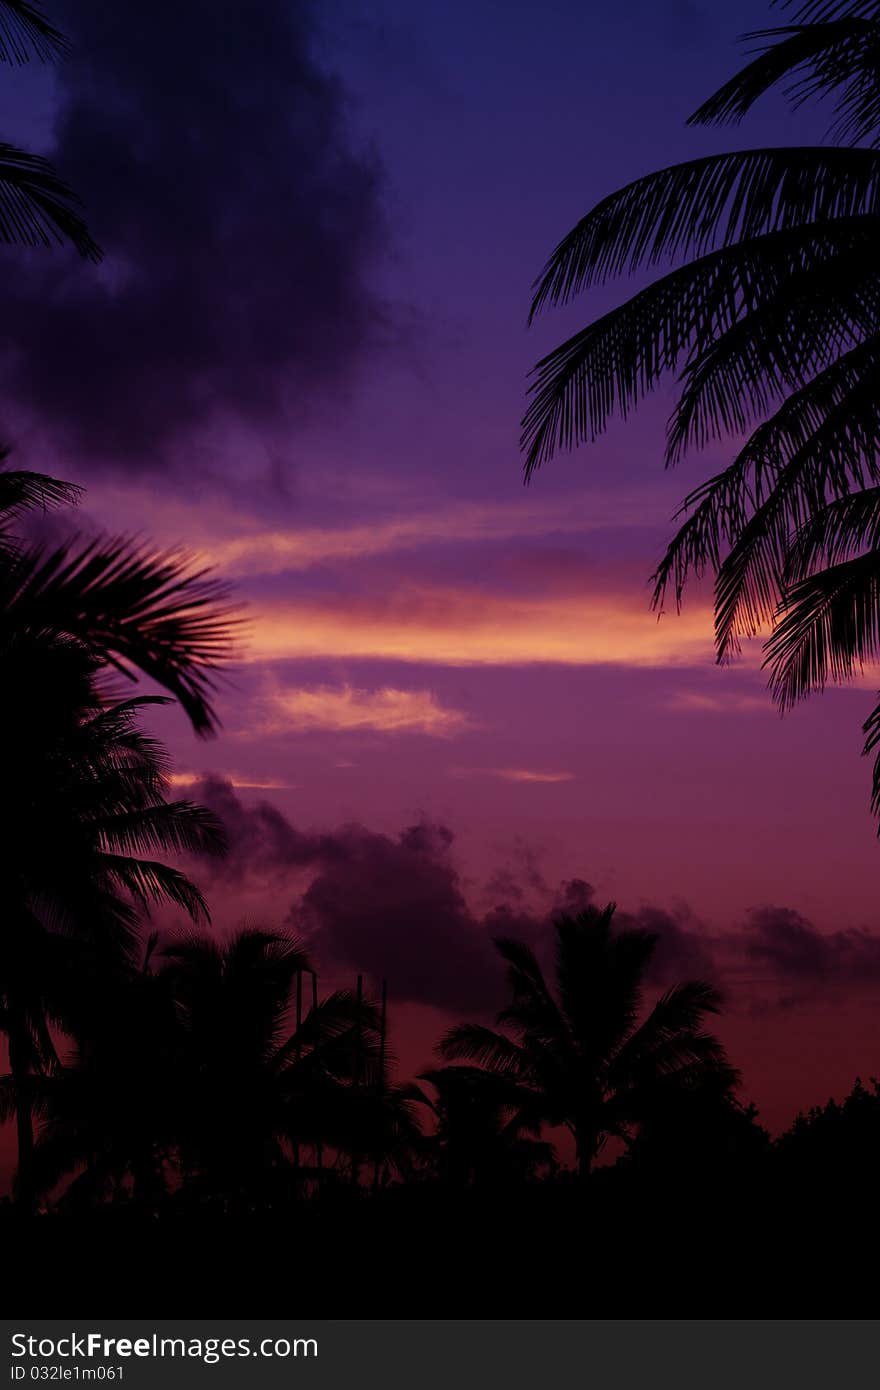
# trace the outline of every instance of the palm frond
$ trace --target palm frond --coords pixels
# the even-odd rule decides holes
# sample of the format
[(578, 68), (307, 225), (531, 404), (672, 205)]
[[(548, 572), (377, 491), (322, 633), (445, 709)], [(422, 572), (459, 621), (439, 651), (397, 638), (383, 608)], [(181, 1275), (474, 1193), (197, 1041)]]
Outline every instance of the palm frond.
[(763, 148), (702, 157), (641, 177), (600, 201), (556, 247), (535, 283), (530, 322), (547, 305), (564, 304), (583, 290), (617, 276), (689, 258), (701, 258), (713, 250), (775, 232), (819, 225), (840, 219), (880, 212), (880, 158), (874, 150), (817, 147)]
[(49, 248), (70, 243), (83, 258), (95, 263), (101, 262), (103, 254), (78, 210), (80, 202), (46, 159), (25, 152), (7, 143), (0, 143), (0, 241), (9, 244)]
[(521, 1047), (503, 1034), (482, 1025), (472, 1024), (459, 1024), (448, 1030), (436, 1047), (439, 1053), (447, 1061), (467, 1061), (491, 1071), (514, 1075), (521, 1074), (525, 1064), (525, 1054)]
[(772, 693), (783, 708), (788, 708), (809, 693), (822, 690), (829, 680), (836, 684), (844, 683), (880, 654), (880, 553), (870, 552), (807, 577), (787, 592), (775, 629), (766, 646), (766, 664), (770, 666)]
[[(838, 545), (831, 547), (833, 561), (843, 557), (841, 526), (845, 519), (851, 528), (858, 506), (855, 499), (869, 494), (850, 491), (880, 477), (877, 452), (880, 447), (880, 370), (871, 370), (817, 428), (805, 447), (797, 452), (778, 473), (770, 495), (741, 526), (729, 554), (718, 567), (716, 581), (715, 627), (719, 661), (738, 646), (738, 637), (755, 635), (776, 613), (792, 575), (792, 564), (801, 566), (797, 578), (805, 578), (804, 555), (816, 556), (821, 548), (816, 530), (808, 530), (811, 518), (822, 518), (821, 531), (827, 544), (831, 539), (830, 531), (836, 520)], [(862, 546), (849, 544), (849, 555)]]
[(210, 921), (210, 914), (203, 894), (181, 871), (155, 861), (105, 852), (101, 856), (101, 864), (107, 876), (114, 884), (128, 892), (140, 904), (148, 906), (152, 903), (167, 903), (181, 907), (193, 920)]
[[(863, 755), (875, 754), (873, 768), (871, 809), (874, 816), (880, 818), (880, 701), (878, 701), (871, 714), (865, 722), (862, 731), (865, 735), (865, 742), (863, 750)], [(880, 823), (878, 823), (878, 836), (880, 836)]]
[(0, 62), (21, 65), (33, 58), (43, 62), (52, 62), (64, 56), (69, 50), (69, 42), (45, 17), (41, 9), (25, 0), (3, 0), (0, 4)]
[(99, 817), (93, 824), (104, 848), (113, 853), (139, 853), (145, 850), (171, 851), (181, 854), (222, 856), (227, 847), (225, 830), (219, 819), (206, 808), (187, 801), (177, 801), (144, 806)]
[(759, 54), (696, 110), (688, 123), (704, 125), (739, 122), (760, 97), (781, 83), (787, 99), (796, 107), (813, 98), (835, 97), (835, 120), (830, 135), (839, 141), (869, 140), (876, 145), (880, 110), (880, 82), (877, 65), (880, 58), (880, 27), (875, 18), (838, 10), (837, 15), (827, 12), (820, 22), (799, 23), (758, 31), (745, 36), (762, 44)]
[(874, 486), (839, 498), (815, 511), (803, 524), (788, 546), (786, 567), (783, 578), (787, 586), (799, 583), (816, 569), (831, 567), (853, 557), (864, 550), (880, 550), (880, 486)]
[(702, 447), (712, 440), (732, 434), (740, 434), (791, 391), (800, 389), (842, 355), (875, 336), (880, 324), (880, 272), (875, 272), (875, 246), (880, 220), (864, 218), (844, 251), (817, 268), (794, 269), (781, 287), (755, 307), (744, 307), (733, 323), (711, 335), (702, 332), (683, 374), (681, 393), (669, 423), (666, 456), (669, 464), (680, 460), (691, 446)]
[[(59, 480), (36, 472), (0, 467), (0, 526), (16, 519), (28, 511), (36, 509), (46, 510), (59, 506), (75, 506), (81, 498), (83, 490), (80, 486)], [(8, 451), (0, 450), (0, 465), (8, 456)]]
[[(625, 419), (634, 405), (667, 373), (673, 371), (695, 351), (734, 327), (745, 314), (774, 303), (794, 277), (837, 261), (843, 280), (849, 267), (854, 294), (860, 284), (855, 259), (865, 266), (876, 238), (874, 219), (844, 219), (826, 226), (773, 232), (743, 243), (721, 248), (670, 273), (592, 323), (542, 359), (532, 371), (531, 400), (523, 420), (521, 441), (527, 478), (558, 449), (596, 440), (614, 412)], [(834, 302), (825, 306), (834, 326)]]
[[(875, 336), (843, 356), (799, 390), (791, 394), (771, 418), (759, 425), (728, 467), (687, 495), (675, 519), (691, 512), (676, 533), (654, 575), (653, 607), (661, 608), (671, 585), (674, 590), (676, 607), (680, 610), (686, 579), (720, 567), (723, 547), (736, 544), (752, 516), (767, 503), (782, 503), (797, 527), (803, 510), (825, 493), (844, 495), (853, 487), (862, 487), (872, 475), (878, 440), (875, 384), (880, 378), (880, 337)], [(755, 631), (765, 616), (761, 607), (754, 621)]]
[(230, 604), (228, 587), (203, 571), (192, 571), (185, 555), (147, 551), (130, 540), (95, 540), (78, 548), (62, 547), (48, 554), (36, 550), (23, 553), (0, 573), (0, 625), (14, 631), (47, 632), (84, 642), (99, 657), (130, 677), (137, 669), (177, 697), (199, 735), (213, 733), (218, 723), (210, 700), (218, 668), (231, 655), (233, 640), (241, 625), (238, 611)]

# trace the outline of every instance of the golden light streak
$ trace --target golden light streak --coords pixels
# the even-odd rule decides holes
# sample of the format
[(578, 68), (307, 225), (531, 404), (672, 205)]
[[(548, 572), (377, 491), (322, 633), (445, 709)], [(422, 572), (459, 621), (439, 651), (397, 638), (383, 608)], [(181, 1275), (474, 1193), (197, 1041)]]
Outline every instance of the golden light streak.
[(581, 666), (612, 664), (642, 667), (708, 666), (714, 662), (711, 609), (694, 605), (681, 615), (658, 619), (639, 604), (613, 595), (528, 597), (493, 594), (475, 590), (402, 588), (388, 597), (356, 595), (264, 604), (254, 615), (245, 660), (253, 662), (339, 658), (392, 660), (447, 665), (520, 665), (547, 663)]

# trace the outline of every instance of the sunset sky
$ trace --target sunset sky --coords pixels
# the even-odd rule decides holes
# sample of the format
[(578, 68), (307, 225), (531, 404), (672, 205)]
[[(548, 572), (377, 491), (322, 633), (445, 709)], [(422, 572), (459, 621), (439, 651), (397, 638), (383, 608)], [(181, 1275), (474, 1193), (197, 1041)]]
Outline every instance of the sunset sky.
[(648, 582), (684, 493), (730, 457), (729, 444), (663, 473), (663, 435), (672, 394), (660, 394), (591, 449), (557, 458), (524, 487), (517, 439), (529, 365), (570, 330), (635, 288), (618, 283), (526, 329), (529, 286), (554, 244), (598, 197), (641, 173), (713, 149), (817, 140), (821, 112), (791, 113), (769, 100), (740, 131), (688, 131), (685, 117), (737, 64), (737, 33), (773, 21), (761, 0), (502, 3), (498, 0), (334, 0), (217, 7), (207, 2), (87, 8), (68, 0), (51, 8), (77, 41), (65, 71), (3, 73), (0, 120), (6, 136), (49, 152), (82, 198), (108, 259), (99, 271), (60, 253), (21, 256), (5, 284), (5, 434), (16, 441), (15, 462), (82, 482), (89, 490), (76, 522), (184, 545), (228, 576), (249, 608), (246, 641), (220, 701), (223, 736), (199, 744), (176, 711), (156, 721), (172, 748), (181, 789), (195, 783), (229, 823), (233, 854), (222, 870), (197, 869), (222, 931), (248, 916), (306, 931), (329, 980), (387, 974), (405, 1065), (419, 1066), (448, 1016), (478, 1009), (493, 971), (484, 942), (499, 923), (536, 937), (558, 904), (613, 900), (664, 935), (657, 986), (683, 972), (714, 974), (731, 997), (723, 1032), (770, 1127), (880, 1068), (875, 1026), (880, 938), (874, 936), (878, 850), (859, 726), (873, 705), (873, 680), (817, 698), (782, 719), (770, 704), (757, 646), (730, 669), (713, 664), (710, 590), (693, 589), (681, 616), (651, 614)]

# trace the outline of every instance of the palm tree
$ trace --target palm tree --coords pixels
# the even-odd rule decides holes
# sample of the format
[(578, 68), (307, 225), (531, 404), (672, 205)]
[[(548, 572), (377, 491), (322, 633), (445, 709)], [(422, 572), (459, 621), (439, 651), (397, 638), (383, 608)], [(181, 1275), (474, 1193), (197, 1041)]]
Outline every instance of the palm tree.
[[(378, 1165), (379, 1178), (390, 1170), (407, 1171), (419, 1138), (409, 1089), (392, 1085), (381, 1065), (380, 1017), (374, 1005), (345, 990), (313, 1002), (296, 1025), (295, 985), (311, 967), (296, 937), (249, 927), (222, 941), (195, 932), (175, 936), (161, 950), (152, 936), (138, 965), (132, 955), (108, 969), (106, 956), (97, 953), (86, 993), (64, 1016), (76, 1043), (64, 1062), (33, 1079), (34, 1104), (41, 1123), (34, 1154), (35, 1187), (48, 1192), (74, 1174), (62, 1197), (66, 1203), (128, 1198), (151, 1210), (167, 1193), (167, 1178), (174, 1172), (182, 1199), (240, 1211), (277, 1207), (334, 1174), (349, 1178), (355, 1150)], [(10, 1080), (0, 1087), (0, 1117), (11, 1114), (17, 1089)]]
[[(880, 222), (880, 5), (874, 0), (810, 0), (795, 7), (789, 23), (751, 36), (761, 47), (756, 57), (692, 115), (691, 124), (739, 122), (763, 93), (779, 84), (795, 106), (813, 97), (833, 100), (835, 144), (793, 148), (760, 148), (698, 158), (636, 180), (598, 203), (555, 248), (535, 286), (531, 317), (615, 276), (665, 265), (667, 273), (545, 355), (535, 368), (523, 433), (527, 477), (559, 449), (596, 440), (614, 413), (625, 416), (665, 374), (676, 372), (680, 391), (668, 428), (667, 464), (714, 439), (745, 435), (729, 465), (685, 498), (681, 524), (655, 574), (654, 605), (660, 609), (670, 592), (679, 606), (687, 579), (708, 570), (715, 575), (716, 642), (719, 662), (735, 654), (742, 639), (772, 628), (765, 650), (773, 692), (784, 709), (830, 682), (844, 682), (880, 653), (880, 272), (875, 249)], [(880, 702), (866, 723), (866, 752), (880, 748)], [(880, 815), (880, 754), (874, 768), (873, 810)]]
[(203, 570), (194, 570), (184, 552), (160, 552), (123, 538), (99, 538), (83, 543), (67, 542), (50, 551), (22, 544), (11, 531), (11, 525), (27, 510), (77, 502), (80, 488), (37, 473), (0, 468), (0, 655), (22, 636), (77, 643), (112, 670), (132, 680), (138, 670), (177, 698), (197, 734), (204, 737), (216, 731), (219, 722), (212, 702), (218, 671), (231, 654), (239, 620), (226, 585)]
[(25, 632), (2, 642), (4, 679), (0, 691), (0, 725), (5, 731), (4, 762), (5, 826), (2, 842), (5, 918), (0, 944), (0, 1021), (9, 1039), (10, 1067), (15, 1087), (19, 1156), (19, 1194), (25, 1208), (32, 1203), (31, 1163), (33, 1151), (31, 1096), (33, 1071), (57, 1064), (50, 1025), (66, 1026), (68, 1012), (82, 984), (77, 969), (83, 958), (70, 950), (70, 942), (89, 942), (109, 960), (123, 960), (133, 941), (138, 912), (154, 903), (172, 903), (197, 920), (208, 916), (201, 893), (182, 871), (154, 858), (156, 851), (188, 854), (219, 853), (223, 848), (223, 829), (211, 813), (187, 801), (168, 799), (168, 763), (163, 748), (138, 727), (142, 709), (165, 701), (161, 696), (116, 700), (97, 683), (102, 663), (80, 644)]
[(435, 1130), (424, 1145), (432, 1168), (440, 1179), (456, 1187), (496, 1188), (500, 1185), (517, 1185), (536, 1176), (542, 1170), (553, 1170), (555, 1163), (554, 1145), (540, 1138), (541, 1125), (528, 1105), (524, 1105), (520, 1082), (473, 1066), (451, 1065), (427, 1070), (418, 1080), (429, 1085), (434, 1095), (417, 1086), (413, 1093), (434, 1118)]
[[(47, 160), (27, 153), (8, 143), (0, 142), (0, 242), (34, 247), (72, 244), (81, 256), (96, 263), (102, 254), (80, 215), (78, 201)], [(34, 58), (43, 62), (53, 62), (64, 56), (68, 46), (64, 36), (27, 0), (0, 0), (0, 62), (20, 65)]]
[[(155, 934), (149, 938), (141, 958), (112, 959), (88, 942), (54, 939), (56, 965), (72, 971), (78, 984), (74, 997), (63, 994), (65, 1031), (74, 1038), (69, 1055), (31, 1077), (33, 1108), (40, 1125), (30, 1168), (35, 1193), (49, 1193), (74, 1174), (63, 1193), (67, 1206), (127, 1199), (146, 1210), (154, 1209), (164, 1190), (191, 1100), (184, 1083), (186, 1054), (175, 1003), (166, 981), (150, 964), (156, 943)], [(0, 1120), (14, 1117), (20, 1088), (12, 1076), (0, 1082)]]
[[(381, 1047), (376, 1006), (346, 991), (336, 991), (311, 1006), (297, 1021), (293, 991), (301, 995), (303, 976), (313, 976), (308, 956), (297, 937), (245, 927), (223, 943), (202, 935), (183, 936), (164, 948), (162, 973), (176, 1001), (183, 1030), (190, 1103), (188, 1123), (180, 1136), (181, 1158), (194, 1190), (225, 1203), (252, 1205), (265, 1202), (315, 1175), (326, 1148), (338, 1159), (358, 1142), (371, 1154), (369, 1126), (378, 1123), (365, 1097), (374, 1092)], [(302, 1160), (306, 1148), (316, 1156), (308, 1171)]]
[(613, 929), (614, 904), (601, 911), (592, 907), (575, 917), (563, 917), (556, 922), (555, 991), (549, 984), (534, 952), (521, 941), (500, 937), (495, 944), (506, 965), (511, 1001), (497, 1016), (499, 1031), (477, 1024), (456, 1025), (442, 1039), (438, 1049), (447, 1061), (465, 1061), (508, 1083), (508, 1103), (515, 1105), (526, 1133), (541, 1125), (566, 1126), (575, 1142), (578, 1172), (585, 1177), (609, 1137), (627, 1142), (664, 1093), (695, 1085), (711, 1073), (723, 1078), (728, 1089), (737, 1080), (719, 1041), (701, 1027), (706, 1015), (719, 1012), (719, 994), (707, 984), (696, 980), (670, 988), (641, 1021), (643, 980), (657, 943), (657, 936), (638, 929)]
[(49, 942), (61, 924), (67, 934), (96, 935), (123, 948), (135, 922), (134, 904), (171, 900), (195, 918), (207, 915), (201, 895), (181, 872), (143, 854), (154, 849), (193, 852), (218, 850), (223, 836), (215, 819), (187, 802), (167, 802), (167, 761), (161, 748), (138, 728), (139, 716), (146, 707), (167, 702), (160, 697), (116, 698), (106, 688), (107, 670), (133, 679), (139, 669), (179, 699), (197, 733), (207, 735), (217, 727), (212, 698), (217, 670), (229, 651), (235, 623), (223, 585), (189, 568), (183, 556), (153, 554), (130, 542), (109, 540), (59, 547), (49, 554), (19, 544), (10, 525), (27, 509), (75, 501), (80, 490), (42, 475), (5, 469), (0, 470), (0, 658), (4, 674), (0, 705), (8, 745), (5, 761), (8, 829), (3, 841), (3, 868), (9, 889), (5, 928), (0, 947), (4, 1004), (0, 1020), (10, 1039), (10, 1066), (16, 1079), (20, 1195), (24, 1207), (33, 1203), (28, 1173), (33, 1146), (29, 1077), (52, 1056), (48, 1020), (58, 1018), (57, 1003), (50, 1009), (40, 979), (49, 969)]

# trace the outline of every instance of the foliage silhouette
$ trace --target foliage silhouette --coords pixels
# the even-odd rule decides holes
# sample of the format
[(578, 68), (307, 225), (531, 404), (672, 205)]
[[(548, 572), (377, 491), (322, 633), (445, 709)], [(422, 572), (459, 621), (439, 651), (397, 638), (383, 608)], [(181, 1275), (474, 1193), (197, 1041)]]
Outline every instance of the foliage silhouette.
[[(715, 575), (716, 642), (719, 661), (734, 655), (741, 640), (771, 628), (765, 654), (775, 697), (784, 709), (830, 682), (845, 682), (880, 654), (880, 590), (877, 580), (880, 533), (880, 278), (874, 248), (880, 223), (880, 6), (852, 0), (839, 4), (802, 3), (794, 8), (791, 23), (757, 33), (760, 54), (691, 116), (694, 125), (740, 121), (763, 93), (778, 85), (795, 107), (814, 97), (832, 102), (834, 146), (750, 149), (696, 159), (639, 179), (598, 203), (556, 247), (535, 286), (531, 316), (617, 276), (664, 265), (667, 273), (546, 355), (536, 366), (522, 435), (527, 477), (559, 449), (595, 440), (615, 412), (624, 416), (668, 373), (676, 373), (680, 390), (667, 435), (667, 464), (714, 439), (747, 434), (729, 466), (687, 495), (679, 516), (684, 519), (654, 575), (654, 606), (660, 609), (670, 592), (679, 607), (687, 580), (708, 570)], [(865, 752), (875, 752), (873, 811), (880, 816), (880, 703), (865, 724)]]
[(429, 1085), (435, 1096), (418, 1087), (413, 1093), (428, 1109), (436, 1124), (426, 1148), (430, 1168), (440, 1179), (456, 1188), (514, 1186), (556, 1169), (554, 1145), (540, 1138), (541, 1126), (520, 1104), (520, 1085), (476, 1067), (452, 1065), (424, 1071), (418, 1080)]
[[(102, 259), (102, 253), (82, 218), (78, 199), (60, 178), (48, 160), (27, 153), (6, 142), (0, 142), (0, 242), (34, 247), (49, 247), (70, 243), (84, 259), (97, 263)], [(66, 54), (68, 43), (36, 7), (23, 0), (0, 0), (0, 62), (21, 65), (35, 58), (43, 62), (54, 62)]]
[[(310, 971), (308, 956), (294, 936), (245, 927), (224, 941), (196, 933), (179, 934), (161, 948), (151, 938), (140, 967), (129, 957), (108, 970), (106, 957), (98, 956), (89, 990), (65, 1021), (76, 1042), (68, 1058), (34, 1083), (41, 1125), (34, 1158), (35, 1184), (44, 1195), (73, 1174), (64, 1194), (65, 1205), (122, 1200), (153, 1211), (175, 1191), (181, 1200), (227, 1213), (244, 1213), (285, 1205), (306, 1189), (346, 1173), (355, 1148), (378, 1164), (382, 1173), (412, 1171), (409, 1155), (420, 1139), (408, 1093), (380, 1077), (380, 1019), (375, 1005), (339, 990), (312, 1005), (296, 1027), (293, 1004), (297, 976)], [(17, 1093), (14, 1082), (6, 1082), (6, 1111)]]
[(30, 1115), (31, 1074), (35, 1068), (51, 1067), (57, 1062), (49, 1024), (64, 1027), (69, 999), (82, 987), (72, 942), (90, 942), (113, 961), (132, 944), (140, 907), (169, 902), (195, 918), (208, 918), (202, 894), (181, 870), (156, 859), (156, 853), (194, 854), (223, 852), (223, 829), (212, 813), (185, 800), (168, 800), (168, 767), (164, 749), (138, 727), (142, 710), (167, 701), (158, 696), (119, 700), (99, 684), (100, 662), (80, 645), (25, 633), (0, 639), (4, 678), (0, 699), (0, 717), (7, 732), (4, 766), (8, 816), (2, 850), (6, 900), (4, 930), (0, 938), (0, 995), (3, 1026), (9, 1037), (11, 1069), (16, 1082), (20, 1196), (26, 1206), (32, 1199), (29, 1164), (33, 1146)]
[(701, 1084), (710, 1073), (729, 1089), (738, 1079), (717, 1039), (701, 1027), (706, 1016), (719, 1012), (720, 996), (709, 984), (694, 980), (667, 990), (641, 1022), (644, 977), (659, 938), (642, 930), (614, 930), (614, 904), (600, 910), (592, 907), (575, 917), (560, 917), (555, 927), (554, 991), (529, 945), (502, 937), (495, 944), (506, 965), (511, 1001), (498, 1015), (499, 1032), (474, 1023), (456, 1026), (444, 1036), (439, 1048), (447, 1061), (467, 1060), (506, 1084), (505, 1099), (517, 1110), (522, 1127), (533, 1132), (541, 1125), (566, 1126), (574, 1138), (579, 1174), (586, 1176), (609, 1137), (628, 1143), (645, 1115), (668, 1093)]

